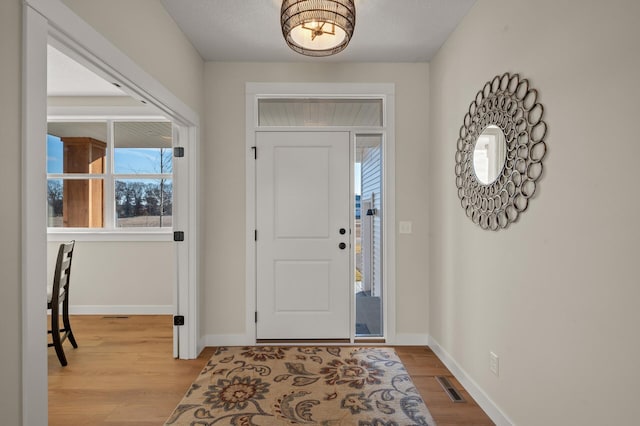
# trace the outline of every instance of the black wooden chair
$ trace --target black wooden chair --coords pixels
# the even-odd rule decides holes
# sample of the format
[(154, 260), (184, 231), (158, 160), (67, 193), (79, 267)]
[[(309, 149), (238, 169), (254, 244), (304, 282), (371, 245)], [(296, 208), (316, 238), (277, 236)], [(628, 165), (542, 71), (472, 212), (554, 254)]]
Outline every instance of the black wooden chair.
[[(59, 247), (52, 286), (48, 290), (48, 294), (47, 309), (51, 309), (51, 315), (50, 328), (48, 332), (52, 337), (52, 343), (48, 343), (48, 347), (54, 347), (58, 358), (62, 366), (66, 366), (67, 362), (62, 345), (64, 341), (68, 338), (74, 348), (78, 347), (77, 343), (73, 334), (69, 320), (68, 308), (69, 304), (69, 286), (70, 280), (72, 259), (75, 241), (67, 243), (62, 243)], [(60, 314), (62, 314), (63, 327), (60, 329)], [(60, 312), (60, 306), (62, 306), (62, 312)]]

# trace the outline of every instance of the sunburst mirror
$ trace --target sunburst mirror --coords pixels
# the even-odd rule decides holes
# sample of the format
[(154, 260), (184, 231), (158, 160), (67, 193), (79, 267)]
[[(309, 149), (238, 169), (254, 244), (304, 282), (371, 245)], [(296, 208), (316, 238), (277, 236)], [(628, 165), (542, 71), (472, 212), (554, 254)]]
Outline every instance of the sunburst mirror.
[(545, 140), (547, 126), (543, 118), (544, 108), (538, 101), (538, 91), (530, 86), (529, 81), (516, 74), (504, 73), (487, 82), (471, 103), (460, 128), (457, 144), (455, 172), (459, 198), (467, 216), (483, 229), (497, 230), (506, 228), (526, 210), (534, 194), (543, 171), (543, 159), (547, 151)]

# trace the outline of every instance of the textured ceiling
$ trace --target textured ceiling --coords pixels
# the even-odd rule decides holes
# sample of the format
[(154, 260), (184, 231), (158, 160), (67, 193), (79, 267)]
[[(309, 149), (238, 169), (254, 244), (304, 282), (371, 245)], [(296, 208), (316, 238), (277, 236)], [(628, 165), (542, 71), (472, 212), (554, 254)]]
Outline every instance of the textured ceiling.
[[(357, 21), (354, 36), (346, 50), (332, 57), (320, 58), (309, 58), (293, 52), (286, 44), (281, 33), (279, 21), (280, 0), (161, 0), (164, 6), (206, 61), (227, 61), (290, 62), (297, 61), (350, 62), (425, 62), (430, 60), (472, 6), (476, 0), (356, 0)], [(54, 48), (49, 45), (48, 96), (128, 96), (126, 94)]]
[(286, 44), (281, 33), (279, 18), (281, 0), (161, 0), (166, 9), (206, 61), (256, 61), (260, 62), (317, 61), (344, 62), (426, 62), (430, 60), (472, 6), (476, 0), (356, 0), (356, 28), (349, 46), (342, 52), (332, 57), (320, 58), (309, 58), (293, 52)]

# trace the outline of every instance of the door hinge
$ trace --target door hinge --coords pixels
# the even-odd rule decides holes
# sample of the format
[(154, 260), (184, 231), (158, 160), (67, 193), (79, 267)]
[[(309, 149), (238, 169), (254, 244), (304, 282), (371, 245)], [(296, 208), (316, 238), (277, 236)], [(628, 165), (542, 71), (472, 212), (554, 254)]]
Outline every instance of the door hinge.
[(254, 241), (257, 241), (258, 237), (258, 231), (256, 230), (254, 230)]
[(251, 148), (253, 151), (254, 155), (254, 159), (257, 160), (257, 146), (252, 146)]
[(173, 237), (174, 241), (178, 242), (180, 241), (184, 241), (185, 238), (184, 233), (183, 231), (175, 231)]
[(258, 321), (258, 314), (256, 310), (255, 312), (255, 323), (259, 322)]
[(179, 158), (184, 157), (185, 152), (184, 147), (174, 147), (174, 157), (175, 157)]
[(185, 323), (185, 317), (181, 315), (175, 315), (173, 319), (174, 326), (183, 326)]

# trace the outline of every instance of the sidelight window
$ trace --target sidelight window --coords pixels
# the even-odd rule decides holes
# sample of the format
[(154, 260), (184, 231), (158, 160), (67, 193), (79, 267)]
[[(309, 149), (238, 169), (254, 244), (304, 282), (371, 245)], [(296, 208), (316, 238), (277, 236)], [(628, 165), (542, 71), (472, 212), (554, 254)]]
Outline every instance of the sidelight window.
[(383, 180), (382, 135), (378, 134), (366, 135), (356, 134), (356, 153), (354, 171), (354, 176), (356, 200), (355, 219), (355, 269), (356, 328), (355, 333), (357, 337), (378, 337), (383, 335), (383, 273), (382, 269), (383, 261), (383, 211), (382, 198)]

